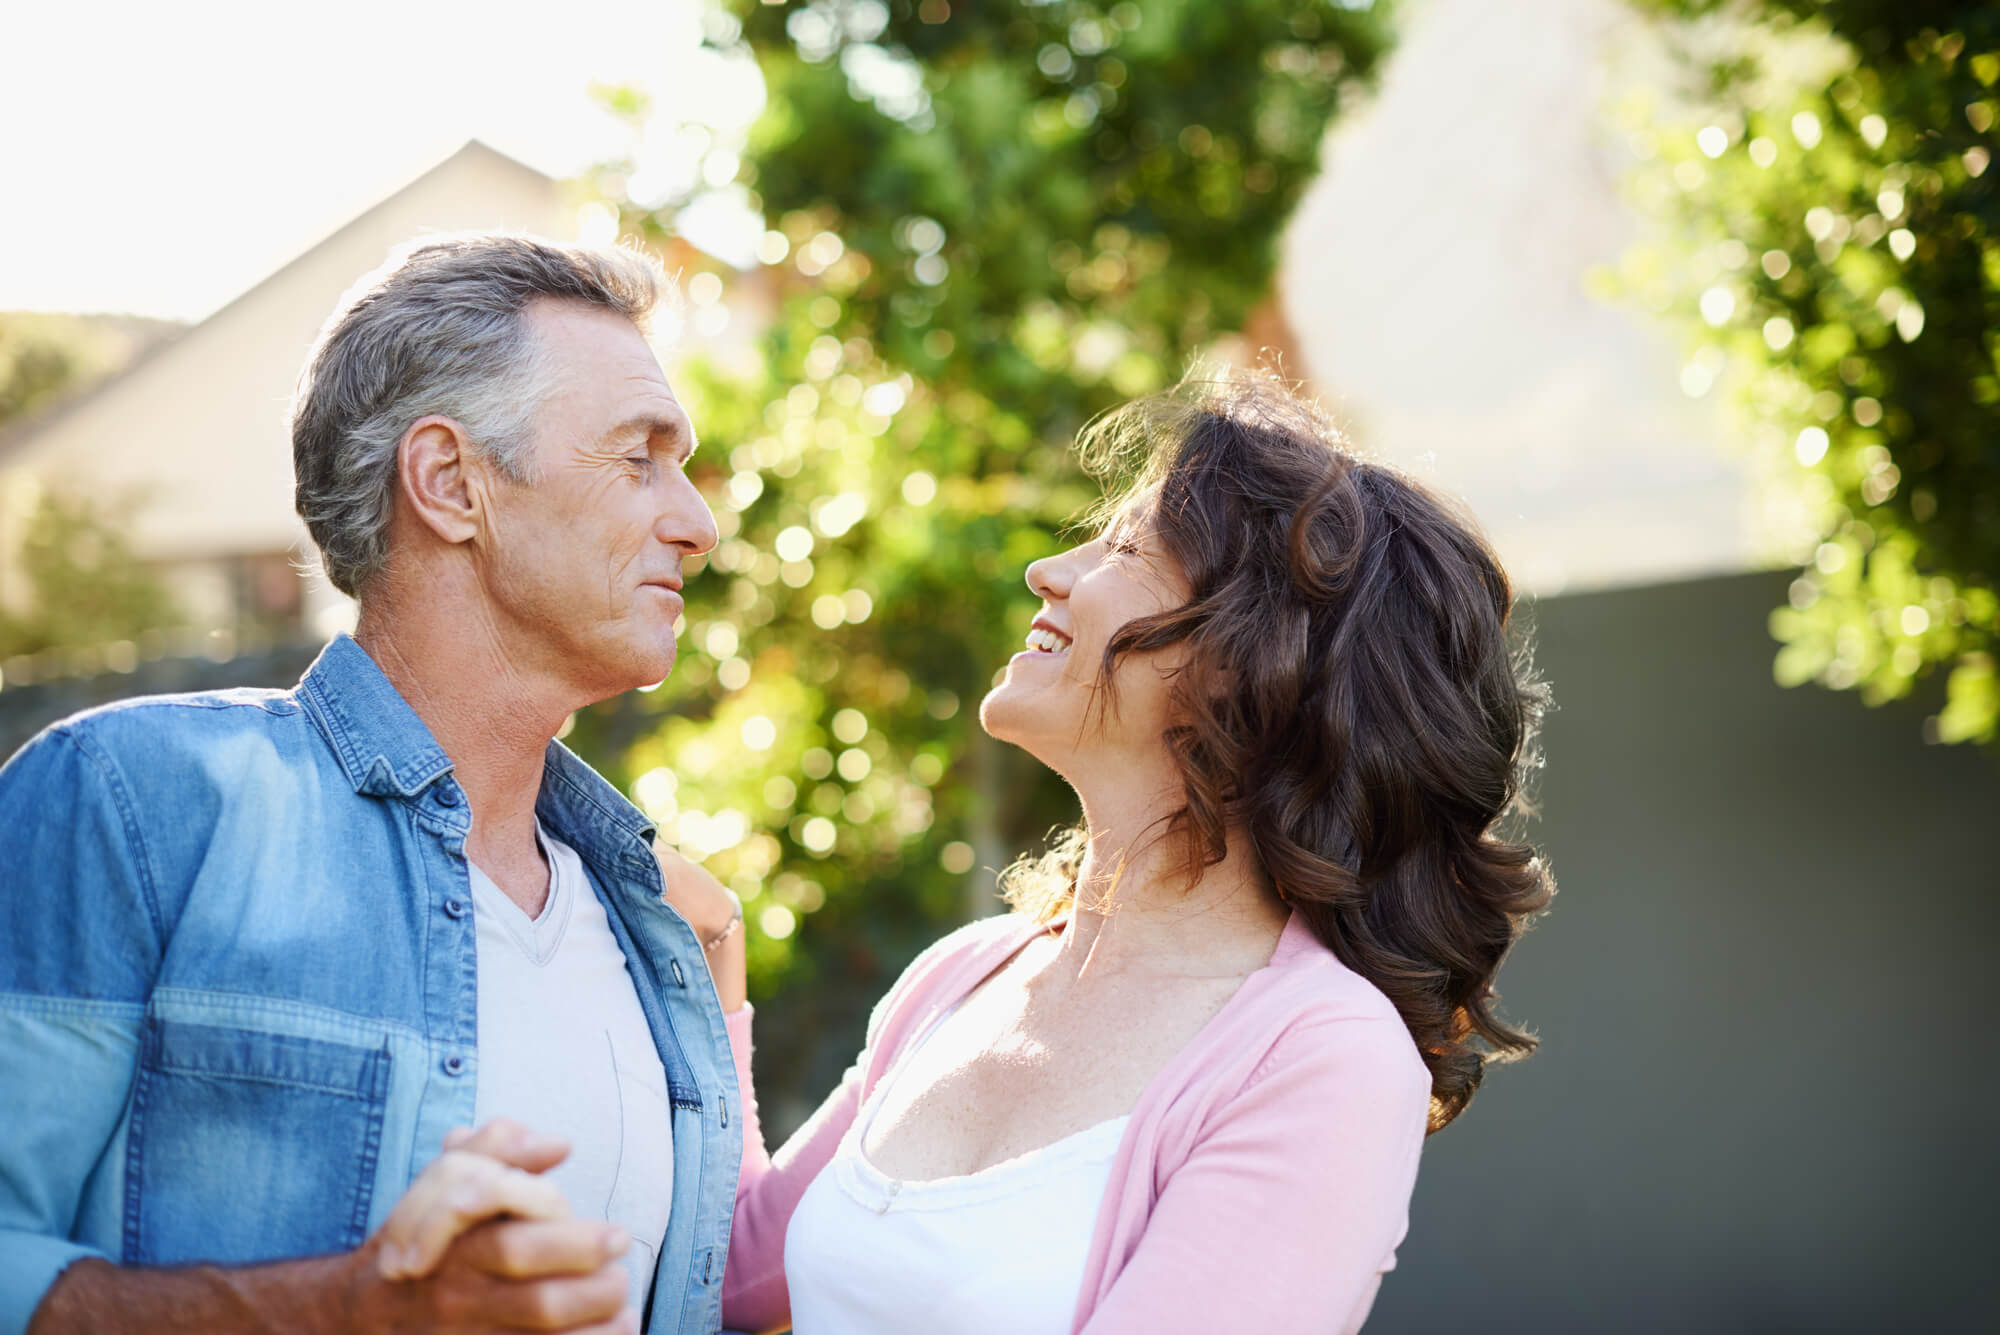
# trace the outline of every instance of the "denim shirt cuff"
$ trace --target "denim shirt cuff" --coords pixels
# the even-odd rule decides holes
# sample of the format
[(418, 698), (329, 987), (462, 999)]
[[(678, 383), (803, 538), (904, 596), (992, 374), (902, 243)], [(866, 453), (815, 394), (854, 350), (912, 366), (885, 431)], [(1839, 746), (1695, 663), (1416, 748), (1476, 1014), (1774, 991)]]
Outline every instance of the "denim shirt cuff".
[(18, 1335), (25, 1332), (35, 1312), (51, 1286), (70, 1265), (82, 1259), (110, 1259), (94, 1249), (62, 1239), (14, 1230), (0, 1230), (0, 1335)]

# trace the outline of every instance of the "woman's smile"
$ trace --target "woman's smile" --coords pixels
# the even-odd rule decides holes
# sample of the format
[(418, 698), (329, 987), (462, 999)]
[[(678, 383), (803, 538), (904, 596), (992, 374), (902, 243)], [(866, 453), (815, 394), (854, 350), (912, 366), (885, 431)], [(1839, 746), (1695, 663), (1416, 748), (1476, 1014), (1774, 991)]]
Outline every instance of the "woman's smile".
[(1026, 635), (1027, 653), (1056, 657), (1066, 655), (1072, 644), (1072, 639), (1042, 618), (1037, 618)]

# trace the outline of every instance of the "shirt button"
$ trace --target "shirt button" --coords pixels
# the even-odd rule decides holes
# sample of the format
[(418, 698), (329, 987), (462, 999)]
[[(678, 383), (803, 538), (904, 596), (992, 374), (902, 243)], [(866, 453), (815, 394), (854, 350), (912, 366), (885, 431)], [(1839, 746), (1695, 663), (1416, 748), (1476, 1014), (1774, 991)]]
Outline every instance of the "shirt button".
[(448, 916), (454, 919), (461, 919), (465, 917), (471, 908), (467, 901), (457, 898), (452, 898), (445, 901), (444, 909)]
[(435, 790), (437, 802), (441, 805), (447, 807), (452, 807), (458, 805), (460, 799), (458, 791), (448, 781), (439, 785)]
[(441, 1064), (443, 1072), (448, 1076), (455, 1077), (462, 1075), (466, 1068), (467, 1063), (465, 1058), (458, 1054), (452, 1054), (445, 1057)]

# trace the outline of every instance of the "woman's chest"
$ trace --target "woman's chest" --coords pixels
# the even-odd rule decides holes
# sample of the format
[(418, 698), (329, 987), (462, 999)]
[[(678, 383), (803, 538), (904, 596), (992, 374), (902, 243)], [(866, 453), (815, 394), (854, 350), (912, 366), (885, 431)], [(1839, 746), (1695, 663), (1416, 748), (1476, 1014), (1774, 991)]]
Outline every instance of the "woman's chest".
[(982, 989), (915, 1043), (885, 1077), (864, 1140), (865, 1153), (888, 1175), (919, 1180), (978, 1172), (1132, 1111), (1149, 1084), (1186, 1046), (1235, 990), (1229, 985), (1110, 989), (1072, 1004), (1055, 1004), (1012, 989)]

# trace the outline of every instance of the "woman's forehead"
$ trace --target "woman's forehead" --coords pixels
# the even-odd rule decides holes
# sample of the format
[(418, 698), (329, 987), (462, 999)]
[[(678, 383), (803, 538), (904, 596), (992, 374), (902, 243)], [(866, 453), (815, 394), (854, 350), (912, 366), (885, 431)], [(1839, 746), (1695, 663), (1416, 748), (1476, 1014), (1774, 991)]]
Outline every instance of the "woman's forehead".
[(1153, 524), (1159, 498), (1157, 488), (1147, 488), (1124, 496), (1108, 507), (1101, 527), (1104, 532), (1117, 532), (1132, 528), (1150, 528)]

